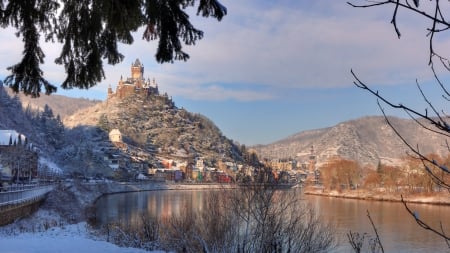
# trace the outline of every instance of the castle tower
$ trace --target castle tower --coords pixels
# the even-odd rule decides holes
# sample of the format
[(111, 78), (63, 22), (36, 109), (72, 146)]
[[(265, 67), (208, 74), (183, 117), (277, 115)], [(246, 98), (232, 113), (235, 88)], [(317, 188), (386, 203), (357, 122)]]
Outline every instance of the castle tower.
[(308, 181), (316, 183), (318, 182), (318, 175), (316, 169), (316, 156), (314, 152), (314, 148), (315, 147), (311, 146), (311, 150), (310, 152), (308, 170), (309, 168), (308, 175)]
[(123, 76), (121, 75), (119, 82), (119, 86), (123, 86)]
[(131, 65), (131, 78), (134, 80), (139, 80), (143, 79), (144, 67), (140, 62), (139, 59), (135, 59), (137, 60)]
[(113, 93), (111, 85), (109, 84), (107, 92), (108, 96), (108, 99), (112, 97), (114, 93)]

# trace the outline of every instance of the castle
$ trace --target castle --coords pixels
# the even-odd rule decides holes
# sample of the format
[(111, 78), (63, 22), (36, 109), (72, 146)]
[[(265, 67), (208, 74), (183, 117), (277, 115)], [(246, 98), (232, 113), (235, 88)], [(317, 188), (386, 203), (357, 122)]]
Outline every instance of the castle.
[(136, 93), (145, 93), (148, 95), (159, 95), (158, 86), (154, 78), (151, 82), (150, 79), (145, 80), (143, 76), (144, 72), (144, 66), (137, 58), (136, 61), (131, 64), (131, 77), (129, 77), (125, 80), (121, 77), (116, 88), (116, 92), (114, 93), (110, 85), (108, 88), (108, 99), (115, 97), (122, 99)]

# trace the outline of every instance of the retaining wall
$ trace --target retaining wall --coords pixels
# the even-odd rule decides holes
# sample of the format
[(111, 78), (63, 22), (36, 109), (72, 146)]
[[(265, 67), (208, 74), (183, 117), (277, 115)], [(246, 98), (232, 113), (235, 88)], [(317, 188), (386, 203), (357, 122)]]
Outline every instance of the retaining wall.
[(48, 186), (29, 187), (11, 190), (6, 192), (0, 192), (0, 226), (8, 224), (13, 222), (17, 219), (28, 215), (37, 210), (42, 201), (46, 196), (54, 187), (53, 185), (46, 185)]

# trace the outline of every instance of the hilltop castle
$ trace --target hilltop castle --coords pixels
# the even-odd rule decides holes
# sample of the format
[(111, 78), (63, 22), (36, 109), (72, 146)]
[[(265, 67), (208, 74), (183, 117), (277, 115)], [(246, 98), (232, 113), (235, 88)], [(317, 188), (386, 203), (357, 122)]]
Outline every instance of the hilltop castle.
[(121, 77), (116, 88), (116, 92), (114, 93), (110, 85), (108, 88), (108, 99), (113, 97), (117, 97), (121, 99), (129, 96), (136, 93), (145, 93), (148, 95), (159, 95), (158, 86), (154, 78), (151, 82), (150, 79), (145, 80), (143, 76), (144, 72), (144, 66), (137, 58), (136, 61), (131, 64), (131, 77), (129, 77), (125, 80)]

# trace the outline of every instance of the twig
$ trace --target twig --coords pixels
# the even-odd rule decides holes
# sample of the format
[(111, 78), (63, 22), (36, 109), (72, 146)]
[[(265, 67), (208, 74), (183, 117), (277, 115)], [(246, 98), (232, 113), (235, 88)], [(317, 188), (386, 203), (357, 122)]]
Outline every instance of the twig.
[(401, 201), (406, 209), (410, 215), (414, 218), (418, 225), (427, 230), (429, 230), (434, 233), (440, 236), (445, 240), (447, 244), (449, 244), (450, 238), (444, 232), (441, 223), (441, 228), (442, 232), (439, 231), (433, 228), (420, 219), (418, 214), (412, 211), (408, 206), (403, 198), (402, 194), (401, 196)]
[(378, 232), (370, 215), (370, 213), (367, 209), (367, 218), (368, 216), (370, 223), (371, 221), (371, 225), (374, 231), (376, 236), (376, 240), (378, 244), (379, 245), (382, 252), (383, 253), (384, 253), (384, 249), (379, 236), (378, 233)]

